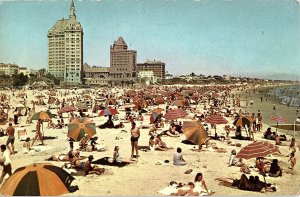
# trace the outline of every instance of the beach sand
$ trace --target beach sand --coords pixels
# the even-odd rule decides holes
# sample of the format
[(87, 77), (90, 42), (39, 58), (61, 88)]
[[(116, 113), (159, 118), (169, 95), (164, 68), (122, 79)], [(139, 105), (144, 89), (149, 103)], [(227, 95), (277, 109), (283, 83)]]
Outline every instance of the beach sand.
[[(168, 186), (171, 181), (186, 183), (194, 180), (196, 173), (202, 172), (208, 188), (215, 191), (214, 195), (273, 195), (299, 195), (300, 188), (299, 163), (296, 166), (293, 175), (284, 173), (282, 177), (278, 178), (266, 177), (267, 182), (275, 183), (277, 187), (277, 192), (258, 193), (240, 190), (219, 185), (215, 178), (225, 176), (236, 178), (241, 176), (240, 168), (236, 167), (228, 167), (229, 156), (232, 149), (239, 151), (241, 147), (228, 146), (225, 142), (210, 140), (219, 147), (226, 149), (227, 153), (217, 153), (211, 147), (207, 148), (203, 147), (203, 151), (200, 152), (192, 151), (197, 146), (184, 144), (180, 142), (186, 138), (183, 134), (178, 138), (164, 137), (162, 138), (168, 146), (173, 147), (172, 150), (161, 152), (162, 151), (139, 152), (140, 157), (137, 163), (120, 168), (107, 166), (100, 166), (110, 170), (112, 174), (80, 176), (76, 176), (72, 185), (78, 185), (80, 190), (65, 195), (72, 196), (121, 195), (139, 195), (144, 196), (151, 195), (162, 196), (158, 191)], [(44, 160), (49, 157), (54, 153), (66, 153), (68, 148), (67, 135), (67, 127), (60, 129), (47, 129), (47, 123), (44, 123), (44, 130), (45, 136), (51, 136), (58, 139), (45, 140), (45, 146), (40, 146), (41, 151), (33, 154), (22, 154), (22, 142), (16, 141), (16, 146), (17, 154), (11, 155), (12, 165), (13, 169), (34, 163), (49, 162)], [(103, 152), (91, 152), (94, 156), (95, 160), (105, 157), (112, 157), (114, 146), (118, 145), (120, 148), (120, 156), (129, 159), (131, 154), (130, 135), (130, 123), (125, 123), (125, 128), (119, 129), (97, 129), (98, 142), (108, 148)], [(264, 123), (262, 131), (266, 130), (268, 126), (271, 122), (267, 120), (272, 113), (272, 101), (260, 103), (259, 97), (255, 96), (253, 108), (247, 110), (255, 112), (260, 109), (264, 118)], [(280, 146), (281, 156), (271, 156), (267, 158), (278, 158), (280, 166), (286, 171), (289, 165), (287, 156), (289, 153), (288, 146)], [(177, 147), (183, 148), (183, 155), (188, 164), (185, 166), (176, 166), (172, 165), (172, 159)], [(292, 121), (296, 116), (294, 108), (283, 106), (277, 104), (277, 111), (283, 116)], [(141, 136), (139, 141), (139, 145), (148, 145), (149, 136), (148, 133), (149, 129), (141, 129)], [(26, 127), (29, 137), (33, 138), (36, 121), (32, 124)], [(98, 125), (103, 124), (107, 118), (98, 116), (92, 119)], [(27, 90), (28, 101), (33, 100), (38, 91), (33, 95), (33, 90)], [(224, 125), (218, 125), (217, 130), (218, 134), (225, 135)], [(249, 141), (232, 140), (232, 142), (239, 142), (244, 146), (250, 143)], [(149, 125), (149, 115), (145, 115), (143, 125)], [(244, 161), (249, 166), (254, 166), (254, 159)], [(262, 133), (255, 133), (256, 140), (262, 140)], [(7, 137), (0, 137), (0, 143), (2, 144), (6, 142)], [(36, 106), (36, 112), (46, 108), (43, 106)], [(50, 162), (58, 166), (62, 166), (64, 162)], [(21, 117), (21, 124), (25, 123), (27, 117)], [(87, 156), (91, 154), (90, 152), (82, 152), (81, 155)], [(189, 169), (193, 169), (192, 173), (188, 174), (183, 173)], [(124, 117), (125, 111), (120, 111), (119, 117)], [(198, 105), (199, 110), (203, 111), (203, 105)], [(19, 99), (14, 98), (11, 99), (17, 104)], [(233, 122), (233, 118), (227, 118), (230, 124)], [(258, 174), (251, 168), (253, 176)], [(52, 109), (51, 112), (56, 113), (57, 109)], [(164, 161), (169, 159), (170, 163), (164, 163)], [(43, 95), (47, 95), (47, 91), (43, 91)], [(141, 125), (141, 122), (137, 121), (137, 126)], [(170, 126), (166, 124), (164, 130)], [(210, 129), (211, 133), (214, 133), (214, 129)], [(123, 138), (116, 141), (116, 137)], [(296, 155), (299, 159), (299, 150)], [(6, 126), (1, 125), (1, 128), (6, 128)], [(127, 133), (120, 132), (124, 129)], [(12, 116), (12, 110), (8, 115)], [(27, 104), (30, 108), (33, 105)], [(65, 122), (69, 122), (66, 117)], [(40, 143), (38, 140), (35, 145)]]

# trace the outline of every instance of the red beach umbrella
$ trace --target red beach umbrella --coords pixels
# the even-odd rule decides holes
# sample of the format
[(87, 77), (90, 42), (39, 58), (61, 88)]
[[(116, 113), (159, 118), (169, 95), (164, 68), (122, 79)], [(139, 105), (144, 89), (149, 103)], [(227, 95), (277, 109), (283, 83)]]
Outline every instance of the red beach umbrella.
[(76, 111), (78, 109), (76, 107), (70, 106), (66, 106), (62, 108), (56, 113), (60, 114), (68, 112)]
[[(218, 124), (227, 124), (228, 122), (224, 117), (219, 114), (216, 114), (209, 116), (206, 118), (206, 122), (208, 122), (208, 123), (217, 125)], [(216, 125), (215, 128), (215, 139), (217, 136), (216, 129)]]
[(188, 114), (182, 109), (172, 109), (174, 110), (170, 110), (166, 113), (165, 118), (168, 120), (172, 120), (180, 118), (183, 118), (187, 116)]
[(236, 157), (239, 158), (248, 159), (260, 157), (265, 157), (271, 154), (276, 153), (280, 153), (279, 148), (276, 146), (265, 141), (255, 141), (241, 149), (238, 153)]
[(115, 109), (111, 108), (108, 108), (101, 110), (99, 114), (99, 116), (102, 116), (115, 115), (120, 113)]
[[(255, 141), (241, 149), (236, 156), (236, 158), (250, 159), (252, 158), (265, 157), (271, 154), (276, 153), (280, 153), (279, 148), (276, 146), (265, 141)], [(265, 176), (266, 175), (263, 175), (265, 183), (266, 183)]]
[[(279, 122), (280, 124), (285, 123), (289, 122), (288, 121), (287, 119), (279, 115), (274, 115), (276, 116), (272, 116), (269, 118), (277, 123), (277, 125), (278, 127)], [(277, 132), (277, 127), (276, 128), (276, 134)]]

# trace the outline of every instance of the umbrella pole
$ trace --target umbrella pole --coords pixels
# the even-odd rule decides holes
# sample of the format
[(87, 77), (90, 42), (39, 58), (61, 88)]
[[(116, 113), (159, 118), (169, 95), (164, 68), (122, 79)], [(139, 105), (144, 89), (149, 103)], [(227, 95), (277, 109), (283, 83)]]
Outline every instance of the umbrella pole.
[(276, 134), (277, 134), (278, 122), (277, 123), (276, 130)]
[(214, 125), (215, 129), (215, 140), (217, 140), (216, 125), (217, 124)]
[(294, 120), (294, 131), (293, 136), (295, 139), (295, 128), (296, 130), (295, 126), (296, 128), (295, 122)]
[(43, 136), (42, 137), (44, 141), (44, 134), (43, 125), (43, 121), (42, 124), (42, 132)]

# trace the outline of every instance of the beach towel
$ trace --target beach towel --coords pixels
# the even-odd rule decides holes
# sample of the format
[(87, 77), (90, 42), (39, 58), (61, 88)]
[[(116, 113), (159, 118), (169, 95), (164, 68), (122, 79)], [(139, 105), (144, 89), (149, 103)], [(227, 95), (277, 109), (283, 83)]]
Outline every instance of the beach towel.
[(93, 161), (92, 164), (106, 165), (110, 166), (123, 167), (127, 165), (128, 165), (128, 163), (122, 162), (111, 162), (112, 158), (110, 157), (103, 157), (103, 158)]
[[(173, 185), (168, 186), (163, 189), (157, 192), (160, 194), (167, 195), (168, 195), (168, 196), (172, 194), (173, 193), (179, 192), (177, 191), (180, 189), (187, 190), (190, 188), (186, 186), (178, 188), (177, 189), (177, 185), (175, 184)], [(198, 195), (201, 196), (208, 196), (210, 195), (205, 192), (202, 192)], [(214, 193), (214, 191), (213, 190), (209, 190), (210, 193)]]
[[(53, 147), (45, 146), (34, 146), (30, 148), (33, 149), (28, 152), (29, 155), (33, 155), (37, 153), (46, 151), (52, 149), (53, 149)], [(25, 150), (24, 154), (26, 152)]]

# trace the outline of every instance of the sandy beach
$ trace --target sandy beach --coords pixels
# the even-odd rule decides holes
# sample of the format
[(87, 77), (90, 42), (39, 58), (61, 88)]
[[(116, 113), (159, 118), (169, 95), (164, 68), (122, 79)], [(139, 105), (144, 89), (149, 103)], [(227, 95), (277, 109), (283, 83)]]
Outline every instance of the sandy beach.
[[(294, 171), (290, 174), (288, 158), (287, 156), (290, 152), (287, 146), (279, 146), (281, 155), (273, 155), (266, 157), (270, 159), (278, 158), (279, 164), (283, 169), (283, 176), (278, 178), (270, 177), (266, 177), (267, 182), (275, 184), (277, 188), (277, 192), (269, 192), (261, 193), (241, 190), (220, 185), (216, 178), (221, 177), (229, 177), (238, 178), (241, 176), (240, 167), (228, 166), (230, 152), (234, 149), (238, 152), (243, 147), (253, 141), (231, 139), (232, 143), (241, 143), (242, 147), (230, 146), (225, 141), (213, 140), (209, 142), (220, 148), (224, 148), (227, 152), (219, 153), (210, 146), (207, 149), (204, 145), (202, 152), (192, 151), (199, 146), (185, 144), (181, 141), (187, 139), (183, 133), (177, 138), (163, 136), (162, 138), (168, 146), (174, 148), (167, 151), (140, 151), (138, 161), (134, 163), (121, 168), (109, 166), (99, 166), (108, 169), (108, 173), (97, 175), (77, 176), (71, 185), (78, 185), (79, 190), (65, 195), (70, 196), (123, 195), (146, 196), (151, 195), (160, 196), (165, 195), (158, 192), (168, 186), (171, 181), (186, 183), (194, 181), (195, 175), (199, 172), (203, 173), (208, 189), (212, 189), (215, 196), (236, 195), (240, 196), (243, 195), (299, 195), (300, 189), (299, 163), (296, 164)], [(64, 127), (61, 129), (47, 129), (47, 123), (43, 123), (43, 128), (45, 136), (49, 136), (55, 139), (45, 139), (45, 146), (40, 146), (38, 140), (35, 144), (35, 148), (39, 150), (25, 155), (22, 151), (23, 142), (16, 140), (15, 145), (17, 153), (10, 156), (13, 170), (34, 163), (42, 163), (53, 154), (67, 153), (68, 149), (68, 143), (67, 138), (68, 128)], [(276, 110), (271, 109), (274, 103), (271, 99), (260, 101), (260, 94), (251, 92), (250, 96), (254, 101), (253, 107), (246, 107), (245, 101), (250, 99), (248, 94), (243, 91), (234, 91), (235, 94), (240, 94), (241, 106), (241, 110), (256, 113), (259, 108), (263, 116), (263, 125), (262, 132), (258, 132), (254, 133), (255, 139), (264, 141), (263, 136), (263, 132), (273, 123), (269, 117), (274, 114), (283, 116), (290, 121), (294, 121), (297, 117), (295, 107), (289, 107), (276, 103)], [(125, 128), (115, 129), (101, 129), (97, 128), (98, 143), (107, 148), (102, 152), (81, 152), (81, 156), (87, 156), (93, 154), (95, 160), (105, 157), (112, 157), (114, 148), (117, 144), (120, 148), (120, 156), (129, 159), (131, 155), (130, 134), (130, 122), (124, 121)], [(173, 155), (176, 151), (176, 147), (182, 147), (184, 159), (188, 162), (186, 166), (173, 166)], [(26, 125), (26, 121), (27, 117), (23, 116), (20, 119), (20, 124), (15, 127), (18, 128), (24, 125), (29, 137), (33, 139), (36, 122), (33, 119), (32, 124)], [(49, 91), (26, 90), (27, 98), (27, 106), (32, 108), (31, 100), (36, 100), (35, 96), (39, 94), (48, 95)], [(141, 134), (139, 141), (139, 146), (148, 146), (149, 136), (149, 129), (140, 129)], [(99, 111), (94, 114), (90, 108), (87, 113), (95, 115), (92, 121), (99, 125), (103, 124), (108, 117), (98, 116)], [(19, 104), (21, 99), (12, 96), (12, 92), (7, 90), (1, 92), (11, 96), (10, 105), (13, 106)], [(150, 113), (144, 114), (144, 121), (136, 121), (137, 126), (146, 125), (150, 125)], [(224, 125), (217, 125), (217, 134), (226, 136)], [(191, 105), (201, 112), (204, 112), (204, 104)], [(79, 89), (73, 94), (68, 94), (65, 98), (73, 96), (80, 96), (83, 90)], [(48, 109), (48, 105), (44, 106), (36, 105), (36, 112)], [(249, 166), (253, 167), (255, 163), (255, 159), (243, 160)], [(125, 111), (118, 108), (119, 114), (119, 119), (125, 117)], [(59, 162), (49, 161), (54, 165), (62, 167), (65, 162)], [(259, 175), (261, 179), (263, 177), (251, 167), (251, 175)], [(0, 137), (0, 143), (5, 144), (8, 136)], [(226, 118), (231, 126), (235, 117), (231, 116)], [(171, 124), (165, 122), (165, 126), (160, 131), (167, 130)], [(64, 114), (65, 123), (68, 123), (68, 115)], [(9, 117), (13, 117), (13, 110), (9, 110)], [(191, 174), (184, 174), (188, 169), (192, 169)], [(55, 115), (58, 109), (49, 109)], [(214, 130), (209, 127), (209, 133), (213, 134)], [(1, 128), (6, 129), (8, 125), (0, 125)], [(165, 108), (167, 104), (163, 104), (158, 107)], [(299, 157), (299, 149), (296, 153), (297, 160)], [(57, 99), (63, 100), (59, 93)], [(148, 109), (154, 109), (158, 106), (152, 106)], [(57, 92), (65, 92), (66, 90), (61, 89)], [(53, 117), (53, 122), (56, 123), (57, 119)], [(47, 96), (43, 99), (47, 104)], [(287, 135), (288, 139), (291, 139), (292, 135)], [(16, 95), (22, 91), (15, 91)], [(275, 144), (274, 140), (268, 142)], [(171, 162), (165, 163), (166, 159)], [(116, 125), (120, 120), (114, 122)], [(188, 116), (193, 116), (190, 112)], [(285, 142), (288, 146), (290, 142)], [(299, 142), (299, 133), (297, 138)], [(230, 135), (234, 135), (234, 131)]]

